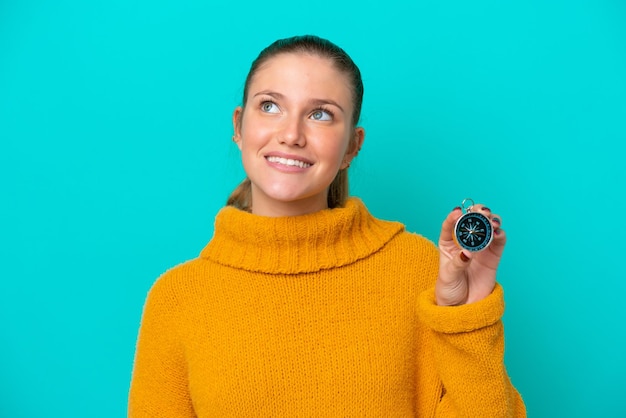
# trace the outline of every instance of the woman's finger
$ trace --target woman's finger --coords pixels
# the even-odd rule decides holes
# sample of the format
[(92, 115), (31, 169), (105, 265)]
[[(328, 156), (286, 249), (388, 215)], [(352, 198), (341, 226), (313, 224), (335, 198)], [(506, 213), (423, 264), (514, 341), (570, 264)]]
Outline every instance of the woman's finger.
[(454, 227), (457, 221), (462, 215), (462, 211), (460, 207), (456, 207), (451, 211), (443, 222), (440, 235), (439, 242), (440, 244), (447, 243), (453, 241), (453, 237)]

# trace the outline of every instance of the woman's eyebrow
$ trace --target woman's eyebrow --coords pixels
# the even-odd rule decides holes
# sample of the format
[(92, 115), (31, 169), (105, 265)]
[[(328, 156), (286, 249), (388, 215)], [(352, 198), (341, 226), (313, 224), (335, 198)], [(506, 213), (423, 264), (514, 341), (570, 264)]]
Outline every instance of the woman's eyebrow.
[(344, 109), (338, 103), (333, 100), (329, 99), (311, 99), (310, 102), (313, 105), (317, 106), (329, 104), (334, 106), (340, 109), (342, 111), (341, 112), (345, 113)]
[(265, 91), (261, 91), (253, 95), (255, 96), (252, 97), (256, 97), (260, 95), (266, 95), (279, 99), (284, 99), (284, 95), (280, 93), (268, 90), (263, 90)]

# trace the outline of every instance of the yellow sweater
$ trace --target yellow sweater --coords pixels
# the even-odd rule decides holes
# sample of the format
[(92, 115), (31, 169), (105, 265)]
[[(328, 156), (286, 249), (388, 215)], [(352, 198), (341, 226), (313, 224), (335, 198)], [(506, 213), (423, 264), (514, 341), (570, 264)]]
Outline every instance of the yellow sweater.
[(358, 199), (351, 198), (345, 207), (296, 217), (267, 218), (226, 207), (216, 216), (215, 235), (199, 257), (167, 272), (153, 285), (146, 301), (138, 341), (129, 399), (129, 417), (292, 417), (315, 416), (344, 417), (524, 417), (524, 405), (509, 380), (503, 364), (503, 295), (500, 286), (485, 300), (461, 307), (440, 307), (435, 305), (433, 286), (437, 276), (438, 254), (436, 247), (423, 237), (406, 232), (402, 224), (374, 219)]

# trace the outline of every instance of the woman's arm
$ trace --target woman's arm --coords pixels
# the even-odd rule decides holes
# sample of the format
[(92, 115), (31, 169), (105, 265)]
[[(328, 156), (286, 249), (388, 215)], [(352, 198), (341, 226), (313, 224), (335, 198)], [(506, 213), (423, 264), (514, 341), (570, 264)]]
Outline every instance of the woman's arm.
[(149, 293), (144, 309), (136, 350), (134, 367), (129, 395), (128, 414), (129, 418), (155, 417), (182, 418), (195, 417), (188, 386), (187, 375), (187, 367), (182, 344), (177, 332), (177, 318), (179, 314), (179, 304), (174, 293), (167, 284), (166, 276), (157, 281)]
[(506, 242), (506, 235), (501, 226), (501, 218), (483, 205), (474, 205), (471, 212), (479, 212), (488, 217), (493, 227), (494, 237), (489, 247), (480, 252), (471, 252), (460, 248), (453, 239), (454, 224), (462, 215), (462, 210), (456, 207), (443, 222), (439, 242), (439, 269), (435, 287), (421, 294), (419, 302), (420, 319), (424, 323), (436, 369), (443, 386), (443, 392), (437, 408), (437, 417), (526, 417), (525, 407), (519, 394), (511, 384), (504, 365), (504, 332), (501, 319), (504, 311), (503, 289), (496, 283), (496, 274)]
[(419, 306), (420, 318), (429, 330), (432, 351), (439, 376), (443, 384), (444, 393), (437, 407), (437, 417), (526, 417), (526, 411), (522, 399), (511, 383), (504, 367), (504, 334), (501, 318), (504, 310), (503, 291), (497, 284), (492, 294), (480, 301), (473, 304), (451, 307), (437, 305), (434, 289), (426, 291), (420, 295)]

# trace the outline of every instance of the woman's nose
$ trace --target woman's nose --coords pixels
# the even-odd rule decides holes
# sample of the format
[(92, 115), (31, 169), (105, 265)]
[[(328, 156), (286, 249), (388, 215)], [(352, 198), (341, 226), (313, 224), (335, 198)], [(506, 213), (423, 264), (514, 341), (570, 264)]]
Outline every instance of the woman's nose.
[(279, 142), (289, 145), (303, 147), (306, 143), (303, 122), (300, 118), (296, 117), (289, 117), (284, 120), (279, 137)]

